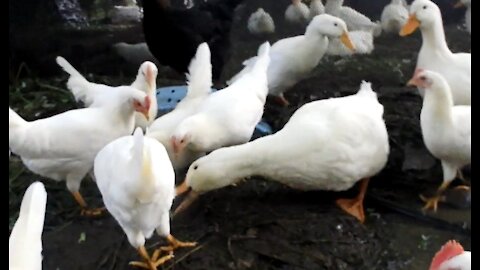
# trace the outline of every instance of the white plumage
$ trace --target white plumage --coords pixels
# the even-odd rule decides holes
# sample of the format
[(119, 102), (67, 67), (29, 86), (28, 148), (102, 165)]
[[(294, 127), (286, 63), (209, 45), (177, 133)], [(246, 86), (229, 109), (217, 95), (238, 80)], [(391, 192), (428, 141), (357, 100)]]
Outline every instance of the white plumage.
[(381, 16), (381, 20), (382, 30), (387, 33), (393, 33), (398, 34), (402, 27), (406, 22), (409, 16), (408, 11), (402, 0), (392, 0), (388, 5), (384, 7)]
[(349, 34), (350, 39), (355, 48), (355, 52), (345, 46), (345, 44), (338, 38), (334, 38), (330, 39), (327, 50), (326, 55), (333, 55), (346, 56), (356, 54), (370, 54), (374, 49), (374, 39), (372, 31), (364, 31), (359, 30), (355, 31), (350, 31)]
[(300, 0), (292, 0), (292, 3), (286, 8), (284, 16), (287, 22), (294, 24), (304, 24), (308, 23), (309, 17), (310, 12), (309, 7)]
[(325, 12), (341, 19), (345, 22), (349, 30), (350, 31), (361, 30), (372, 31), (375, 37), (380, 36), (382, 28), (380, 23), (376, 22), (372, 22), (368, 17), (353, 9), (347, 6), (343, 6), (344, 0), (327, 0), (325, 6)]
[(263, 114), (264, 106), (268, 92), (267, 77), (267, 70), (270, 60), (269, 56), (270, 44), (267, 42), (260, 46), (257, 56), (258, 58), (254, 65), (231, 85), (224, 89), (210, 94), (202, 103), (195, 114), (185, 119), (178, 125), (173, 134), (172, 139), (174, 146), (175, 152), (180, 153), (186, 148), (201, 152), (208, 152), (226, 146), (244, 143), (250, 140), (256, 126), (261, 119)]
[[(433, 2), (429, 0), (415, 0), (410, 7), (410, 17), (400, 33), (403, 36), (413, 33), (419, 27), (422, 34), (422, 45), (418, 56), (416, 68), (434, 71), (439, 73), (445, 78), (449, 85), (452, 92), (453, 101), (455, 105), (471, 105), (471, 53), (452, 53), (448, 47), (445, 37), (441, 13), (439, 7)], [(419, 93), (423, 96), (423, 92), (421, 89)]]
[(325, 12), (325, 8), (321, 0), (313, 0), (310, 2), (309, 9), (309, 16), (310, 20), (314, 18), (315, 16), (326, 13)]
[[(97, 184), (106, 207), (120, 225), (127, 236), (131, 245), (137, 249), (147, 264), (160, 264), (174, 256), (170, 254), (160, 258), (160, 263), (149, 257), (145, 248), (145, 241), (152, 236), (155, 230), (159, 236), (167, 238), (172, 243), (172, 250), (183, 245), (192, 247), (195, 243), (180, 243), (170, 235), (170, 211), (175, 195), (175, 174), (167, 152), (164, 146), (155, 139), (144, 137), (142, 130), (138, 127), (132, 136), (121, 137), (111, 142), (100, 151), (95, 159), (94, 170)], [(149, 266), (152, 270), (157, 268)]]
[(269, 13), (265, 12), (266, 11), (262, 8), (258, 8), (256, 12), (252, 13), (248, 20), (248, 24), (247, 27), (250, 33), (255, 34), (265, 34), (274, 33), (275, 31), (275, 25), (273, 20)]
[(241, 145), (218, 149), (194, 162), (189, 169), (184, 183), (195, 192), (202, 193), (230, 185), (248, 176), (259, 175), (271, 180), (280, 182), (293, 188), (304, 190), (328, 190), (339, 191), (349, 189), (359, 180), (370, 177), (378, 173), (386, 164), (389, 151), (388, 135), (383, 118), (383, 106), (378, 102), (376, 93), (371, 89), (370, 83), (362, 82), (361, 87), (357, 94), (340, 98), (333, 98), (310, 102), (298, 109), (292, 116), (284, 128), (272, 135), (262, 137), (254, 141)]
[(118, 222), (126, 234), (131, 245), (135, 248), (139, 248), (145, 244), (145, 239), (151, 237), (155, 229), (160, 236), (167, 237), (170, 233), (170, 219), (169, 212), (175, 196), (175, 174), (164, 146), (156, 140), (144, 136), (141, 130), (137, 128), (134, 134), (116, 139), (102, 149), (95, 158), (94, 170), (97, 184), (105, 204), (108, 210)]
[(135, 122), (135, 110), (147, 114), (149, 104), (149, 100), (145, 93), (131, 87), (118, 87), (118, 93), (109, 104), (101, 107), (95, 107), (72, 110), (47, 118), (29, 122), (25, 121), (9, 107), (9, 146), (12, 152), (20, 156), (26, 167), (36, 174), (58, 181), (66, 181), (68, 190), (72, 193), (83, 208), (87, 207), (79, 193), (80, 184), (86, 174), (91, 171), (94, 159), (99, 150), (111, 141), (119, 137), (132, 133)]
[(471, 270), (471, 251), (465, 251), (461, 244), (453, 240), (451, 240), (444, 244), (441, 248), (434, 256), (430, 265), (429, 270)]
[[(94, 107), (103, 106), (111, 102), (113, 96), (117, 95), (119, 87), (114, 87), (90, 82), (82, 75), (65, 59), (60, 56), (56, 58), (57, 63), (70, 75), (67, 85), (68, 88), (72, 93), (77, 101), (82, 101), (86, 107)], [(144, 92), (149, 96), (151, 104), (148, 115), (148, 120), (145, 115), (138, 113), (135, 116), (136, 119), (135, 124), (144, 129), (151, 124), (154, 120), (158, 111), (158, 108), (156, 96), (156, 79), (158, 72), (157, 67), (151, 62), (146, 61), (140, 67), (136, 79), (130, 86)]]
[(19, 216), (13, 228), (9, 238), (9, 270), (42, 270), (42, 237), (47, 199), (47, 195), (44, 186), (41, 182), (34, 182), (27, 188), (22, 201)]
[[(288, 90), (300, 81), (308, 77), (313, 69), (317, 66), (327, 50), (329, 39), (342, 37), (342, 42), (350, 46), (351, 42), (348, 36), (347, 25), (340, 19), (327, 14), (322, 14), (315, 17), (308, 26), (304, 35), (282, 39), (273, 44), (270, 53), (270, 59), (271, 63), (268, 67), (268, 82), (269, 94), (277, 97), (283, 105), (287, 105), (288, 101), (284, 98), (283, 93)], [(245, 68), (226, 83), (232, 84), (246, 72), (248, 72), (250, 68), (256, 61), (256, 57), (244, 61)], [(352, 44), (351, 49), (354, 48)]]
[[(423, 139), (428, 150), (437, 158), (441, 160), (443, 172), (443, 184), (439, 189), (439, 193), (443, 192), (454, 179), (460, 169), (471, 163), (471, 106), (460, 105), (454, 106), (450, 90), (447, 81), (437, 72), (426, 70), (417, 70), (410, 83), (424, 90), (425, 92), (420, 118)], [(426, 207), (436, 209), (438, 201), (432, 200)]]
[(463, 253), (452, 258), (442, 264), (438, 270), (449, 270), (453, 269), (458, 270), (471, 270), (471, 252), (469, 251), (464, 251)]
[(156, 119), (148, 129), (146, 136), (154, 138), (163, 144), (166, 148), (175, 169), (179, 169), (187, 167), (196, 159), (200, 156), (204, 155), (204, 152), (200, 152), (189, 149), (175, 155), (172, 147), (171, 138), (176, 127), (186, 118), (194, 114), (203, 102), (211, 93), (212, 79), (212, 69), (210, 57), (210, 51), (207, 43), (201, 43), (197, 49), (196, 55), (192, 60), (189, 67), (189, 73), (187, 74), (188, 88), (187, 96), (179, 102), (174, 110)]

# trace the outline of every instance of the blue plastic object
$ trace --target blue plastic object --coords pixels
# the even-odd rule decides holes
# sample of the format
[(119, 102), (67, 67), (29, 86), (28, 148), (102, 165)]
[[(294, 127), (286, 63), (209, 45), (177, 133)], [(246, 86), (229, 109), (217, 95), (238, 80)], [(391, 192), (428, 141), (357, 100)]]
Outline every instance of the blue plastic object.
[[(187, 92), (187, 85), (179, 85), (175, 86), (162, 87), (157, 89), (157, 94), (158, 112), (157, 117), (161, 116), (173, 110), (180, 101), (186, 96)], [(253, 134), (252, 139), (272, 134), (272, 129), (269, 124), (263, 121), (258, 123)], [(212, 91), (217, 91), (216, 89), (212, 88)]]

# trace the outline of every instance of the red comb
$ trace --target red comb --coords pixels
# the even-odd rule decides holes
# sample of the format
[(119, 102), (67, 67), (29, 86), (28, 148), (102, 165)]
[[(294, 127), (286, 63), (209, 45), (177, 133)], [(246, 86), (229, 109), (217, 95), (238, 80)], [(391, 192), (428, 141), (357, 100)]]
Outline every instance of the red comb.
[(443, 262), (444, 262), (454, 257), (463, 253), (464, 251), (463, 247), (459, 243), (454, 240), (451, 240), (444, 244), (434, 257), (431, 263), (429, 270), (437, 270)]

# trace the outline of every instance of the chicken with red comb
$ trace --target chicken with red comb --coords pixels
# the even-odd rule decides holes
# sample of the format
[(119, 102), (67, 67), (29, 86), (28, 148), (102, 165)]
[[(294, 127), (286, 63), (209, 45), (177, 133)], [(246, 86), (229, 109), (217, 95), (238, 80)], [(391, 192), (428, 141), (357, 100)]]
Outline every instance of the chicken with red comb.
[(454, 240), (450, 240), (445, 244), (444, 244), (438, 252), (437, 252), (432, 260), (429, 270), (471, 270), (471, 251), (465, 251), (461, 244)]

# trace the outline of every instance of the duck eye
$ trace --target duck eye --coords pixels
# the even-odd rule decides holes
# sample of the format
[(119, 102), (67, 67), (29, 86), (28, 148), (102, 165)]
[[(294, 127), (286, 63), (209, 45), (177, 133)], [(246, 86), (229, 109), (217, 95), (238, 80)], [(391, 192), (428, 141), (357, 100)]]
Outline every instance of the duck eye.
[(424, 10), (428, 8), (427, 7), (425, 4), (423, 7)]
[(334, 25), (336, 28), (338, 25), (338, 23), (335, 22)]
[(421, 76), (420, 79), (420, 80), (425, 81), (426, 79), (426, 77), (425, 76)]
[(195, 170), (199, 169), (198, 168), (198, 165), (196, 165), (192, 168)]
[(184, 143), (184, 139), (183, 138), (180, 142), (180, 143)]

